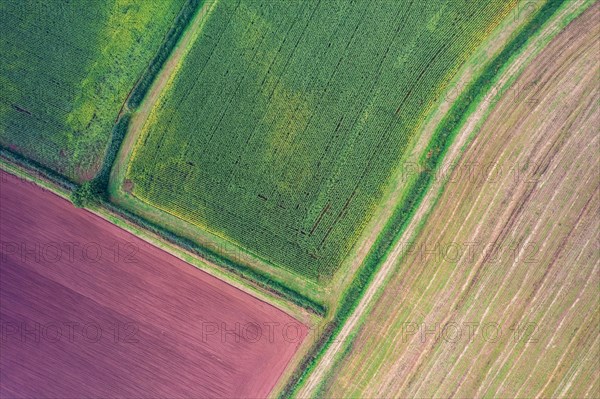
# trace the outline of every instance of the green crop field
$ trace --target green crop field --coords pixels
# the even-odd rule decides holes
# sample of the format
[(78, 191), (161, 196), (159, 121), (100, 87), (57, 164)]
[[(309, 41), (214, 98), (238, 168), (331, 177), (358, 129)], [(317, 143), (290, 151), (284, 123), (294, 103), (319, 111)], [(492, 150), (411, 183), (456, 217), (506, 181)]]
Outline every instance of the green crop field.
[(69, 2), (61, 0), (5, 0), (0, 3), (0, 145), (35, 161), (75, 181), (90, 179), (97, 172), (110, 137), (111, 129), (128, 94), (158, 49), (185, 0), (91, 0), (83, 2)]
[(375, 210), (393, 173), (432, 107), (439, 103), (444, 87), (478, 45), (514, 6), (514, 2), (479, 0), (422, 2), (416, 0), (326, 1), (220, 0), (165, 95), (161, 98), (137, 142), (127, 176), (133, 184), (132, 193), (141, 200), (241, 246), (269, 262), (315, 281), (326, 281), (335, 273)]

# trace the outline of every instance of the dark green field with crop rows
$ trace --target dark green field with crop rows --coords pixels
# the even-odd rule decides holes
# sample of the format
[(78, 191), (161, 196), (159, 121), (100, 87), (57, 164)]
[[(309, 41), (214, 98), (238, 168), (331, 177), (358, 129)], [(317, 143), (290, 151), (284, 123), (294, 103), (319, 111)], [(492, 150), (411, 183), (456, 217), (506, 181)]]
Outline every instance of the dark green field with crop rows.
[(3, 0), (0, 4), (0, 122), (0, 145), (77, 182), (92, 178), (98, 170), (107, 147), (112, 127), (127, 96), (154, 56), (185, 0), (136, 1), (132, 0), (89, 0), (84, 2), (55, 0)]
[(492, 0), (423, 2), (418, 0), (378, 1), (320, 1), (220, 0), (171, 85), (157, 106), (136, 146), (127, 177), (133, 184), (132, 193), (141, 200), (241, 246), (265, 260), (313, 280), (326, 281), (336, 272), (379, 203), (394, 170), (416, 137), (426, 116), (440, 99), (443, 89), (476, 47), (511, 9), (511, 4)]

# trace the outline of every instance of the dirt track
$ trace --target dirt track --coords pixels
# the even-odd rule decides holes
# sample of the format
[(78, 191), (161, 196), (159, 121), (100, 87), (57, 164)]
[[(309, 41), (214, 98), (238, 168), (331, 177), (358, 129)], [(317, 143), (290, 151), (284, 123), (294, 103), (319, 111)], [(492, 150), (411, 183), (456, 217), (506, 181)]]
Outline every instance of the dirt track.
[(190, 46), (197, 37), (206, 21), (206, 17), (210, 11), (216, 4), (219, 0), (206, 0), (197, 14), (193, 19), (166, 63), (156, 78), (138, 110), (133, 116), (130, 123), (129, 130), (122, 144), (122, 147), (113, 167), (112, 176), (122, 174), (127, 167), (126, 163), (132, 148), (152, 110), (158, 101), (161, 95), (168, 85), (169, 81), (173, 79), (178, 67), (187, 53)]
[(2, 328), (0, 366), (0, 397), (266, 397), (307, 334), (307, 329), (288, 315), (152, 246), (84, 210), (76, 209), (67, 201), (4, 172), (0, 172), (0, 324)]

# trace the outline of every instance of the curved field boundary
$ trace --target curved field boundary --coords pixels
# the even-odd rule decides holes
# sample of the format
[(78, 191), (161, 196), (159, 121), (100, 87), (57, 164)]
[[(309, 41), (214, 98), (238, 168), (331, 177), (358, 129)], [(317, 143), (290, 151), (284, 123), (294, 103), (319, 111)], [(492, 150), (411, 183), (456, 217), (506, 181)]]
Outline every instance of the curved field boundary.
[[(145, 202), (145, 205), (131, 202), (128, 207), (132, 211), (147, 218), (147, 219), (157, 221), (159, 224), (165, 225), (165, 220), (167, 220), (169, 224), (166, 227), (169, 230), (174, 231), (179, 235), (190, 238), (204, 247), (217, 250), (218, 253), (222, 253), (231, 259), (231, 254), (220, 250), (218, 246), (223, 244), (219, 242), (219, 237), (214, 237), (214, 235), (221, 235), (224, 239), (228, 239), (232, 246), (232, 248), (235, 250), (236, 248), (233, 248), (234, 243), (247, 243), (244, 245), (238, 244), (238, 249), (243, 247), (247, 248), (244, 250), (251, 255), (250, 251), (255, 254), (263, 255), (263, 259), (270, 260), (273, 264), (276, 264), (275, 267), (278, 267), (282, 270), (285, 265), (284, 263), (277, 264), (276, 258), (269, 256), (268, 240), (267, 245), (262, 247), (264, 251), (262, 250), (260, 252), (257, 247), (253, 247), (250, 243), (252, 240), (244, 241), (239, 239), (239, 236), (237, 238), (234, 235), (229, 235), (222, 229), (220, 229), (218, 223), (204, 223), (203, 220), (200, 216), (200, 209), (204, 209), (199, 203), (197, 208), (184, 207), (185, 212), (181, 206), (185, 202), (182, 197), (183, 193), (186, 192), (189, 193), (189, 198), (201, 198), (202, 196), (199, 197), (193, 191), (192, 185), (187, 183), (185, 185), (185, 190), (179, 190), (178, 185), (181, 186), (181, 181), (180, 176), (184, 176), (178, 172), (176, 174), (175, 169), (180, 170), (176, 164), (183, 166), (184, 169), (190, 167), (191, 175), (197, 176), (199, 169), (197, 169), (197, 165), (191, 157), (194, 150), (186, 151), (186, 153), (178, 150), (179, 142), (182, 146), (185, 144), (185, 147), (192, 149), (194, 145), (191, 145), (185, 137), (179, 137), (177, 132), (185, 131), (187, 130), (179, 127), (173, 131), (173, 134), (165, 134), (165, 146), (166, 142), (174, 143), (174, 146), (167, 149), (164, 147), (163, 148), (151, 156), (145, 158), (145, 162), (137, 163), (139, 167), (134, 167), (136, 164), (136, 158), (142, 153), (149, 154), (149, 152), (142, 149), (153, 147), (150, 144), (154, 142), (152, 137), (158, 137), (153, 135), (150, 131), (154, 129), (149, 127), (157, 124), (151, 122), (171, 123), (166, 121), (173, 120), (169, 117), (171, 110), (173, 113), (179, 113), (178, 109), (187, 109), (188, 107), (179, 106), (174, 103), (172, 108), (168, 100), (170, 98), (173, 98), (172, 96), (176, 96), (174, 93), (175, 90), (179, 94), (187, 93), (187, 87), (177, 87), (178, 82), (186, 81), (189, 76), (186, 76), (185, 71), (195, 71), (195, 68), (188, 68), (184, 66), (174, 81), (166, 96), (163, 96), (161, 100), (164, 100), (164, 102), (159, 103), (159, 105), (156, 107), (156, 112), (150, 115), (150, 120), (143, 129), (149, 134), (145, 135), (144, 133), (141, 134), (144, 136), (138, 142), (134, 151), (133, 161), (129, 163), (130, 167), (129, 171), (137, 169), (137, 176), (142, 176), (138, 178), (136, 178), (135, 174), (131, 174), (130, 172), (128, 178), (132, 180), (126, 180), (124, 189), (126, 192), (132, 192), (138, 198)], [(401, 151), (404, 152), (405, 144), (410, 139), (409, 137), (403, 137), (403, 129), (388, 129), (386, 128), (387, 125), (391, 126), (405, 126), (404, 117), (395, 117), (392, 114), (399, 111), (397, 110), (397, 105), (405, 101), (395, 94), (390, 96), (384, 95), (381, 100), (388, 99), (387, 101), (390, 107), (390, 113), (384, 116), (384, 111), (379, 106), (378, 96), (371, 98), (368, 95), (365, 97), (360, 95), (351, 97), (354, 104), (354, 99), (357, 99), (355, 105), (360, 105), (364, 111), (364, 117), (371, 120), (378, 119), (381, 116), (382, 121), (381, 128), (378, 130), (378, 133), (381, 133), (381, 137), (376, 134), (376, 130), (373, 130), (372, 139), (370, 134), (360, 136), (365, 139), (360, 141), (364, 144), (373, 140), (373, 146), (370, 147), (374, 149), (381, 145), (382, 152), (388, 151), (391, 154), (393, 152), (399, 154)], [(441, 59), (436, 54), (443, 55), (460, 51), (465, 55), (472, 52), (476, 46), (475, 44), (479, 43), (480, 38), (487, 37), (488, 28), (490, 29), (502, 20), (504, 16), (516, 2), (516, 0), (509, 2), (509, 5), (500, 6), (490, 5), (490, 2), (487, 1), (480, 2), (485, 5), (485, 8), (481, 8), (489, 11), (495, 10), (493, 13), (482, 12), (481, 15), (487, 15), (493, 20), (486, 17), (486, 21), (491, 22), (485, 29), (482, 29), (473, 35), (478, 37), (476, 41), (469, 40), (461, 44), (461, 39), (457, 29), (454, 29), (455, 32), (452, 34), (453, 43), (447, 46), (447, 40), (441, 40), (442, 44), (439, 49), (430, 53), (425, 49), (423, 55), (427, 52), (427, 57), (431, 56), (431, 61), (434, 63)], [(351, 273), (354, 274), (355, 270), (352, 270), (350, 273), (341, 272), (339, 275), (345, 284), (332, 284), (333, 279), (323, 278), (326, 285), (324, 288), (324, 295), (328, 295), (324, 298), (320, 291), (314, 291), (309, 289), (309, 284), (303, 281), (300, 281), (300, 285), (296, 284), (295, 280), (288, 278), (288, 275), (271, 273), (273, 272), (273, 266), (269, 269), (267, 264), (264, 270), (275, 279), (302, 293), (319, 302), (325, 303), (326, 307), (333, 308), (336, 305), (332, 302), (338, 299), (343, 290), (343, 286), (348, 284), (352, 276), (349, 274)], [(415, 93), (433, 93), (433, 88), (429, 88), (432, 83), (428, 82), (429, 78), (417, 79), (414, 82), (410, 81), (400, 84), (400, 81), (397, 80), (403, 76), (393, 76), (398, 74), (393, 72), (396, 67), (399, 67), (401, 59), (408, 53), (403, 51), (401, 52), (403, 56), (396, 59), (397, 54), (392, 51), (387, 56), (387, 51), (381, 53), (382, 59), (386, 62), (380, 65), (386, 66), (388, 62), (390, 68), (387, 69), (388, 73), (385, 74), (389, 77), (392, 77), (392, 85), (385, 85), (390, 88), (391, 93), (400, 93), (394, 89), (397, 82), (401, 86), (401, 90), (407, 90), (407, 98), (420, 98), (422, 96), (420, 95), (413, 96)], [(430, 19), (432, 26), (438, 24), (439, 21), (440, 31), (447, 28), (450, 31), (454, 30), (445, 22), (442, 24), (441, 21), (448, 21), (448, 18), (438, 18), (444, 14), (440, 9), (439, 12), (435, 12), (436, 6), (425, 6), (424, 14), (412, 8), (410, 10), (412, 11), (408, 12), (409, 3), (416, 7), (419, 2), (406, 1), (407, 7), (390, 6), (390, 9), (397, 9), (398, 13), (405, 15), (405, 18), (392, 19), (398, 22), (398, 32), (402, 32), (402, 29), (410, 25), (407, 23), (401, 22), (405, 19), (413, 21), (416, 19), (419, 19), (419, 16), (427, 14), (433, 10), (436, 15)], [(407, 118), (407, 122), (410, 126), (410, 137), (413, 136), (413, 133), (419, 130), (415, 128), (416, 124), (421, 124), (427, 113), (436, 106), (434, 104), (439, 100), (439, 92), (443, 91), (446, 85), (439, 85), (435, 87), (435, 97), (432, 95), (423, 96), (424, 102), (419, 102), (420, 105), (418, 107), (416, 102), (413, 103), (407, 100), (406, 107), (402, 107), (403, 111), (397, 114), (400, 115), (405, 109), (416, 108), (415, 112), (413, 114), (419, 116), (418, 118)], [(387, 171), (390, 170), (395, 166), (389, 163), (386, 164), (379, 163), (377, 167), (374, 167), (377, 162), (373, 162), (373, 168), (367, 168), (367, 169), (372, 169), (373, 173), (380, 173), (380, 172), (376, 172), (385, 170), (385, 180), (383, 179), (383, 173), (380, 181), (371, 180), (372, 185), (369, 185), (369, 188), (366, 187), (361, 187), (357, 192), (361, 192), (364, 197), (364, 193), (371, 192), (372, 187), (374, 191), (369, 197), (377, 201), (370, 199), (367, 201), (373, 204), (373, 207), (375, 207), (375, 204), (380, 202), (379, 194), (372, 194), (376, 191), (379, 193), (380, 188), (382, 192), (384, 189), (392, 179), (389, 178), (390, 174)], [(316, 218), (321, 213), (312, 211), (322, 210), (323, 212), (327, 213), (327, 218), (326, 219), (330, 221), (327, 223), (345, 219), (347, 221), (358, 219), (350, 214), (343, 215), (333, 211), (333, 208), (327, 208), (325, 203), (321, 210), (316, 206), (307, 215), (310, 216), (312, 212)], [(155, 181), (162, 180), (164, 185), (160, 185), (155, 187), (163, 187), (163, 189), (159, 189), (162, 193), (159, 199), (157, 191), (157, 198), (147, 192), (145, 196), (141, 187), (150, 187), (145, 185), (138, 184), (141, 181), (146, 181), (147, 182), (150, 179)], [(335, 62), (332, 62), (331, 74), (327, 73), (322, 76), (324, 79), (322, 80), (319, 78), (315, 83), (319, 83), (315, 87), (323, 87), (329, 93), (332, 93), (327, 82), (327, 81), (340, 76), (337, 71), (343, 71), (345, 68), (339, 68), (334, 66)], [(358, 17), (352, 20), (349, 19), (347, 21), (344, 19), (339, 19), (340, 25), (350, 29), (348, 32), (354, 32), (355, 26), (362, 26), (366, 28), (366, 31), (371, 30), (368, 27), (371, 24), (368, 22), (364, 22), (366, 17)], [(451, 15), (455, 17), (457, 21), (468, 21), (471, 18), (467, 16), (472, 15), (475, 9), (467, 9), (462, 8), (460, 10), (448, 9), (447, 7), (446, 10)], [(358, 112), (356, 114), (349, 114), (349, 118), (344, 119), (345, 126), (354, 129), (354, 126), (361, 126), (362, 122)], [(201, 47), (203, 42), (217, 41), (217, 36), (212, 32), (207, 32), (205, 27), (205, 32), (202, 34), (202, 37), (195, 42), (194, 49), (198, 46)], [(162, 212), (162, 215), (164, 218), (156, 219), (157, 213), (150, 214), (150, 205), (156, 205), (156, 209), (159, 208), (174, 215), (180, 219), (176, 220), (175, 217), (168, 218), (169, 215), (166, 215), (165, 212)], [(165, 169), (171, 170), (172, 174), (155, 174), (152, 172), (153, 169), (154, 160), (157, 160), (156, 163), (160, 165), (159, 169), (163, 169), (162, 166), (171, 165)], [(196, 223), (195, 230), (183, 225), (180, 220), (190, 219), (190, 218), (186, 218), (186, 214), (195, 215), (195, 219), (192, 222)], [(243, 74), (239, 76), (244, 76), (240, 85), (233, 80), (230, 82), (234, 91), (244, 87), (245, 83), (249, 80), (246, 78), (246, 75)], [(452, 68), (449, 68), (443, 80), (449, 79), (449, 76), (454, 75), (454, 72), (461, 67), (462, 64), (453, 64)], [(367, 5), (368, 2), (358, 2), (362, 5), (361, 8), (364, 8), (370, 14), (377, 15), (378, 13), (375, 10), (377, 7), (374, 8)], [(445, 66), (432, 68), (427, 73), (419, 76), (428, 76), (430, 71), (435, 76), (440, 69), (446, 71)], [(262, 59), (262, 54), (269, 54), (265, 59), (269, 58), (276, 53), (261, 50), (257, 52), (257, 57)], [(232, 184), (229, 187), (234, 187), (233, 190), (237, 190), (237, 187), (241, 187), (246, 193), (250, 193), (252, 191), (250, 187), (247, 191), (245, 186), (243, 184)], [(382, 145), (383, 140), (392, 140), (392, 138), (397, 138), (399, 142), (388, 146)], [(318, 106), (313, 114), (319, 119), (327, 120), (327, 118), (323, 116), (325, 113), (318, 111)], [(330, 184), (325, 182), (330, 181), (327, 173), (319, 173), (320, 176), (323, 176), (323, 187)], [(161, 151), (172, 152), (173, 156), (165, 159), (161, 158)], [(357, 34), (353, 40), (364, 42), (364, 39), (367, 35)], [(395, 40), (394, 38), (393, 30), (389, 32), (390, 42), (400, 43), (402, 40)], [(194, 115), (188, 115), (185, 118), (174, 118), (181, 121), (189, 121), (190, 124)], [(204, 70), (217, 71), (220, 69), (218, 63)], [(319, 205), (319, 201), (323, 200), (324, 201), (326, 197), (323, 196), (315, 197), (315, 201), (311, 203)], [(198, 61), (201, 65), (207, 55), (201, 52), (196, 54), (202, 54)], [(333, 40), (331, 42), (334, 49), (337, 42), (341, 50), (347, 45), (339, 45), (340, 42)], [(252, 131), (252, 127), (248, 126), (248, 129), (238, 129), (240, 131), (244, 131), (241, 135), (244, 135), (248, 132)], [(215, 23), (214, 18), (218, 18), (218, 12), (216, 12), (209, 18), (212, 23)], [(367, 59), (366, 62), (360, 63), (361, 65), (374, 65), (379, 63), (374, 63)], [(234, 221), (231, 223), (234, 227), (236, 223), (234, 217), (223, 217), (229, 221)], [(252, 221), (250, 220), (244, 220), (243, 223), (245, 226), (253, 226)], [(298, 24), (298, 27), (304, 26), (304, 22), (309, 24), (309, 22), (315, 20), (311, 17), (310, 20), (303, 20), (304, 22)], [(221, 162), (211, 155), (210, 160), (215, 160), (214, 164), (218, 166)], [(371, 83), (366, 83), (366, 82), (370, 82), (370, 79), (364, 80), (365, 83), (365, 87), (374, 87)], [(358, 197), (350, 197), (345, 198), (351, 202), (356, 202)], [(333, 54), (331, 51), (326, 49), (330, 47), (323, 47), (324, 54)], [(217, 114), (220, 114), (219, 105), (210, 108), (216, 110)], [(329, 145), (323, 145), (322, 148), (324, 151), (329, 151)], [(185, 163), (183, 161), (183, 157), (190, 156), (189, 162)], [(303, 234), (301, 230), (294, 233), (298, 238)], [(212, 237), (202, 232), (201, 229), (214, 234)], [(210, 135), (202, 135), (202, 139), (210, 140)], [(230, 140), (225, 136), (219, 136), (219, 140)], [(353, 145), (348, 144), (347, 150), (352, 152)], [(371, 151), (362, 152), (360, 151), (356, 154), (371, 154)], [(198, 83), (200, 85), (206, 84), (210, 86), (211, 84), (207, 80), (204, 83)], [(183, 64), (190, 66), (187, 57)], [(289, 43), (294, 43), (295, 41), (285, 41), (285, 44), (287, 47)], [(230, 110), (237, 109), (237, 107), (226, 106)], [(381, 159), (381, 157), (374, 157), (369, 155), (370, 159)], [(160, 127), (153, 131), (166, 131)], [(306, 143), (309, 140), (299, 139), (299, 142), (303, 142)], [(380, 71), (386, 71), (386, 68), (378, 67)], [(304, 76), (301, 70), (296, 76)], [(347, 157), (348, 159), (359, 159), (360, 157)], [(221, 1), (218, 7), (225, 6), (225, 4)], [(224, 70), (222, 71), (228, 76), (233, 76)], [(313, 84), (310, 83), (306, 86), (312, 89)], [(202, 92), (214, 92), (213, 90), (202, 90)], [(467, 22), (464, 25), (466, 27), (467, 25), (472, 27), (473, 25)], [(408, 68), (407, 73), (411, 74), (411, 71), (413, 68)], [(205, 103), (214, 104), (214, 99)], [(190, 81), (202, 82), (202, 80), (195, 80), (192, 78)], [(317, 3), (310, 3), (313, 9)], [(204, 112), (196, 112), (197, 116), (203, 114)], [(235, 196), (229, 203), (235, 203)], [(351, 170), (358, 171), (358, 169), (352, 166)], [(290, 49), (297, 47), (295, 44), (290, 46)], [(346, 157), (338, 156), (338, 159), (346, 159)], [(207, 187), (217, 187), (207, 183)], [(287, 251), (274, 251), (280, 254)], [(322, 101), (320, 99), (315, 102), (316, 105)], [(282, 67), (288, 63), (282, 61)], [(352, 266), (361, 264), (352, 262)], [(321, 223), (320, 226), (322, 227), (326, 225), (326, 223)], [(261, 228), (261, 231), (268, 231), (268, 228), (264, 229)], [(293, 258), (288, 265), (293, 265)], [(214, 182), (218, 181), (219, 179), (211, 179)], [(351, 182), (351, 184), (346, 187), (352, 186), (355, 182)], [(164, 190), (164, 187), (169, 186), (168, 190)], [(192, 77), (193, 77), (196, 72), (191, 72)], [(200, 123), (199, 126), (204, 126), (205, 123)], [(239, 138), (240, 134), (236, 134), (234, 136)], [(235, 176), (240, 176), (239, 173), (234, 173)], [(260, 202), (258, 199), (254, 198), (255, 202)], [(187, 104), (194, 104), (194, 100)], [(213, 123), (213, 121), (208, 121), (209, 125)], [(367, 165), (367, 163), (360, 165), (360, 167)], [(278, 237), (285, 237), (284, 235), (277, 235)], [(342, 215), (341, 219), (337, 218), (337, 216)], [(231, 4), (237, 4), (237, 2), (230, 2)], [(414, 46), (414, 48), (421, 48), (420, 46)], [(365, 224), (367, 223), (367, 218), (364, 219)], [(303, 77), (302, 82), (307, 82)], [(281, 85), (277, 82), (276, 85), (279, 87)], [(271, 124), (270, 119), (268, 119), (268, 124)], [(321, 229), (324, 234), (326, 229)], [(396, 50), (402, 46), (396, 46)], [(346, 54), (343, 50), (340, 54)], [(279, 120), (279, 116), (275, 117), (275, 119)], [(340, 168), (344, 163), (340, 162)], [(337, 186), (337, 184), (332, 184), (330, 186)], [(271, 202), (264, 206), (270, 206)], [(296, 120), (295, 116), (290, 119)], [(219, 123), (217, 118), (214, 122)], [(501, 8), (503, 16), (499, 11)], [(232, 104), (233, 102), (228, 101), (227, 103)], [(172, 195), (170, 193), (176, 193), (177, 195)], [(304, 28), (298, 30), (301, 31), (304, 31)], [(380, 93), (384, 93), (378, 90), (375, 90)], [(202, 153), (204, 150), (197, 150)], [(194, 153), (193, 156), (197, 156), (198, 154)], [(143, 172), (143, 169), (146, 169), (147, 172)], [(271, 37), (270, 33), (266, 37)], [(373, 188), (377, 184), (376, 190)], [(300, 272), (298, 272), (297, 276), (300, 276)], [(395, 36), (402, 37), (400, 34)], [(172, 207), (168, 204), (173, 203)], [(239, 21), (237, 17), (234, 20)], [(420, 53), (420, 50), (414, 53)], [(464, 58), (461, 56), (461, 62)], [(221, 120), (230, 120), (227, 118)], [(342, 191), (342, 185), (339, 186)], [(326, 211), (325, 209), (328, 209), (332, 211)], [(289, 270), (293, 271), (291, 266)], [(447, 27), (442, 29), (441, 26)], [(203, 97), (202, 93), (198, 94)], [(268, 104), (271, 104), (271, 102), (267, 101)], [(190, 54), (194, 54), (194, 50)], [(415, 75), (419, 75), (419, 73), (415, 73)], [(232, 98), (236, 98), (236, 96), (232, 96)], [(210, 154), (218, 153), (218, 151)], [(149, 179), (147, 181), (144, 176)], [(181, 199), (181, 203), (177, 203)], [(248, 262), (240, 262), (240, 263), (248, 263)], [(260, 266), (256, 266), (256, 268), (260, 268)], [(419, 3), (418, 8), (421, 8)], [(216, 9), (216, 11), (219, 11), (219, 8)], [(377, 153), (377, 150), (374, 151), (374, 153)], [(211, 168), (205, 169), (208, 171)], [(218, 202), (218, 199), (213, 202)], [(245, 8), (242, 6), (238, 8)], [(155, 117), (159, 119), (152, 119)], [(163, 142), (162, 139), (158, 141)], [(255, 143), (259, 141), (258, 138)], [(318, 37), (319, 31), (316, 36)], [(248, 169), (244, 168), (239, 170)], [(358, 8), (355, 7), (358, 12)], [(476, 16), (480, 14), (474, 14)], [(388, 24), (390, 27), (392, 24)], [(248, 29), (254, 29), (249, 27)], [(281, 35), (275, 35), (281, 37)], [(245, 64), (242, 62), (245, 68)], [(389, 71), (393, 71), (390, 74)], [(257, 82), (260, 83), (260, 79)], [(188, 95), (186, 98), (190, 98)], [(408, 119), (410, 119), (410, 122), (408, 122)], [(349, 143), (353, 141), (347, 141)], [(391, 149), (397, 147), (397, 149)], [(275, 150), (278, 151), (278, 147)], [(315, 153), (312, 150), (311, 153)], [(179, 176), (175, 179), (175, 176)], [(264, 198), (258, 197), (264, 200)], [(279, 208), (283, 209), (283, 206)], [(354, 222), (348, 222), (348, 223), (354, 223)], [(249, 235), (253, 235), (250, 232)], [(332, 245), (329, 245), (329, 249)], [(281, 245), (279, 248), (283, 248)], [(365, 254), (361, 254), (363, 257)], [(324, 274), (321, 274), (322, 278)], [(349, 278), (345, 279), (346, 276)], [(219, 27), (221, 23), (218, 24)], [(276, 60), (278, 56), (275, 57)], [(265, 94), (270, 94), (267, 92)], [(297, 137), (302, 137), (301, 135)], [(343, 137), (339, 135), (338, 137)], [(203, 146), (200, 147), (207, 148)], [(219, 208), (218, 206), (214, 208)], [(307, 222), (309, 218), (306, 219)], [(330, 300), (329, 298), (334, 298)], [(357, 32), (360, 32), (360, 29)], [(287, 56), (284, 59), (287, 59)], [(307, 62), (310, 64), (310, 61)], [(172, 166), (174, 169), (171, 169)], [(366, 173), (370, 174), (371, 172)], [(347, 193), (350, 195), (350, 192)], [(341, 206), (343, 203), (340, 203)], [(175, 229), (172, 226), (175, 226)], [(214, 238), (214, 241), (211, 241)]]
[[(420, 173), (413, 182), (403, 202), (386, 226), (385, 230), (371, 250), (357, 277), (346, 292), (336, 315), (319, 342), (305, 359), (302, 373), (293, 378), (283, 392), (282, 397), (297, 391), (306, 382), (300, 397), (310, 396), (331, 364), (335, 355), (352, 332), (383, 282), (392, 270), (393, 260), (399, 256), (399, 250), (394, 246), (402, 234), (408, 231), (412, 234), (421, 223), (419, 216), (423, 216), (430, 203), (429, 196), (423, 201), (432, 181), (431, 170), (436, 170), (442, 160), (451, 147), (452, 142), (468, 116), (497, 79), (497, 75), (506, 67), (514, 56), (521, 53), (531, 37), (538, 32), (563, 4), (564, 0), (549, 1), (545, 4), (510, 43), (486, 68), (482, 75), (475, 80), (459, 98), (436, 132), (421, 159), (426, 171)], [(461, 142), (452, 146), (455, 157), (468, 135), (464, 130), (461, 135)]]
[(138, 110), (153, 83), (160, 75), (163, 70), (168, 69), (167, 61), (177, 52), (177, 46), (182, 41), (192, 22), (198, 14), (202, 14), (206, 7), (205, 0), (187, 0), (166, 36), (160, 48), (130, 93), (122, 107), (112, 132), (106, 155), (102, 163), (102, 167), (94, 179), (98, 182), (99, 189), (105, 194), (108, 189), (110, 174), (129, 126), (132, 112)]
[(188, 0), (182, 9), (171, 29), (168, 33), (163, 44), (143, 75), (132, 91), (127, 100), (126, 105), (129, 110), (134, 110), (138, 109), (151, 87), (154, 81), (167, 62), (185, 32), (188, 28), (195, 15), (203, 10), (201, 7), (206, 0)]
[[(514, 86), (531, 88), (515, 99), (510, 92), (502, 96), (457, 165), (456, 172), (440, 191), (443, 195), (410, 250), (396, 262), (393, 275), (367, 316), (348, 357), (338, 366), (328, 392), (338, 392), (343, 396), (361, 396), (442, 397), (534, 397), (537, 381), (547, 382), (548, 391), (539, 393), (544, 397), (565, 395), (553, 390), (571, 360), (586, 355), (572, 353), (575, 348), (590, 348), (584, 343), (586, 328), (572, 336), (568, 326), (582, 325), (571, 322), (573, 313), (565, 312), (574, 294), (582, 295), (580, 286), (592, 286), (588, 279), (580, 279), (594, 267), (593, 241), (588, 241), (588, 255), (581, 256), (580, 247), (593, 233), (598, 218), (583, 217), (578, 223), (577, 215), (597, 188), (592, 179), (586, 181), (598, 141), (592, 137), (598, 115), (593, 105), (599, 95), (593, 80), (598, 68), (593, 63), (598, 34), (593, 25), (599, 10), (597, 4), (565, 28), (520, 74)], [(466, 321), (483, 325), (489, 320), (499, 321), (506, 339), (492, 342), (476, 337), (474, 341), (465, 338), (451, 341), (420, 335), (406, 337), (402, 328), (409, 321), (417, 323), (422, 321), (429, 326)], [(479, 262), (487, 255), (481, 248), (452, 258), (423, 251), (436, 245), (499, 242), (498, 260)], [(536, 321), (540, 330), (535, 336), (537, 344), (510, 337), (509, 327), (523, 324)], [(573, 304), (585, 312), (595, 309), (589, 297)], [(579, 360), (571, 363), (574, 375), (583, 374)], [(515, 391), (528, 373), (537, 376), (522, 386), (523, 390)], [(516, 243), (523, 251), (517, 256), (508, 248)], [(488, 161), (499, 167), (491, 173), (480, 165), (488, 165)], [(460, 172), (475, 164), (473, 172), (466, 176)], [(503, 384), (505, 391), (485, 390)], [(349, 379), (360, 366), (361, 377)], [(572, 278), (579, 274), (578, 287), (574, 286)], [(567, 233), (574, 225), (580, 225), (573, 234)], [(529, 366), (540, 363), (535, 374)], [(571, 391), (569, 397), (584, 397)], [(556, 365), (555, 374), (547, 367)], [(554, 343), (557, 349), (548, 349)]]

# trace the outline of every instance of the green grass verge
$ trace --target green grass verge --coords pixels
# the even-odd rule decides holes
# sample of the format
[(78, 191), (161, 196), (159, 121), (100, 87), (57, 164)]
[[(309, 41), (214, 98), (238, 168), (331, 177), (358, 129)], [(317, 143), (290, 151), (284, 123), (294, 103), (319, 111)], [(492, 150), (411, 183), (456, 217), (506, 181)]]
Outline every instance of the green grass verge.
[(175, 234), (157, 224), (151, 222), (144, 218), (104, 200), (100, 203), (104, 208), (135, 225), (153, 233), (159, 236), (163, 239), (198, 256), (203, 259), (250, 281), (267, 291), (279, 296), (320, 316), (324, 316), (327, 310), (325, 306), (274, 280), (264, 273), (259, 272), (252, 268), (233, 261), (207, 248), (200, 246), (193, 241)]

